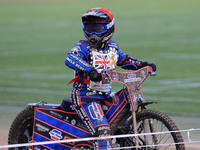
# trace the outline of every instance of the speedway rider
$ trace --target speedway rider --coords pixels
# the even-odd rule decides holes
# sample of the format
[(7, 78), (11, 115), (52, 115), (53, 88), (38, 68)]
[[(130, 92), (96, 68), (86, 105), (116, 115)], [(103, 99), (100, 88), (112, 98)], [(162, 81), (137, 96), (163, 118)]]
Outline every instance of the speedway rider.
[[(108, 121), (104, 114), (102, 109), (100, 103), (110, 99), (111, 89), (111, 83), (101, 84), (102, 76), (101, 71), (105, 69), (108, 70), (114, 70), (116, 65), (126, 69), (136, 70), (148, 65), (152, 67), (155, 72), (157, 67), (154, 64), (142, 61), (126, 54), (120, 50), (117, 43), (110, 39), (114, 33), (115, 27), (115, 20), (113, 16), (108, 9), (104, 8), (94, 8), (87, 11), (82, 17), (82, 26), (86, 40), (82, 40), (76, 43), (66, 57), (65, 64), (69, 67), (75, 70), (75, 78), (71, 81), (74, 82), (72, 93), (73, 104), (76, 110), (80, 117), (91, 132), (93, 136), (106, 136), (110, 135), (110, 126)], [(94, 144), (94, 149), (106, 149), (107, 147), (111, 147), (111, 142), (108, 138), (104, 140), (97, 140)]]

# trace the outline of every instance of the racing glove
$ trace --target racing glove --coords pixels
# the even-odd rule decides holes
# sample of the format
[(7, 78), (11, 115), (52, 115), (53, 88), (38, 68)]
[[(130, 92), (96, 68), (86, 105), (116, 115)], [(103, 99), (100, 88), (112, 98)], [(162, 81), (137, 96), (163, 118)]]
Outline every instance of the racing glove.
[(93, 67), (89, 70), (88, 76), (89, 75), (91, 81), (101, 81), (102, 80), (102, 76), (100, 72), (99, 74), (96, 69)]
[(153, 63), (143, 62), (141, 63), (142, 67), (148, 66), (152, 67), (153, 71), (155, 72), (157, 69), (155, 64)]

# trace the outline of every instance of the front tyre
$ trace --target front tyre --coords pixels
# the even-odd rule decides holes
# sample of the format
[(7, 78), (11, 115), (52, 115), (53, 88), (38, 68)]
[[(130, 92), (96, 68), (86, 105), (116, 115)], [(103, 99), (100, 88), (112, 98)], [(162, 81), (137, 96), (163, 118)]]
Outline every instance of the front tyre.
[[(12, 144), (27, 143), (32, 142), (33, 127), (34, 119), (34, 110), (31, 106), (27, 107), (19, 113), (15, 119), (14, 120), (10, 128), (8, 138), (8, 144)], [(26, 147), (19, 147), (17, 148), (9, 148), (9, 150), (27, 150), (32, 148)]]
[[(158, 111), (154, 110), (143, 110), (145, 111), (138, 112), (136, 116), (138, 134), (143, 133), (163, 132), (179, 130), (173, 121), (166, 115)], [(180, 143), (184, 142), (182, 136), (180, 132), (174, 132), (172, 133), (165, 133), (161, 134), (149, 135), (139, 136), (138, 138), (139, 146), (142, 146), (138, 149), (143, 150), (185, 150), (185, 148), (184, 144), (173, 144), (176, 143)], [(125, 138), (121, 146), (124, 147), (128, 147), (135, 146), (135, 141), (131, 138)], [(133, 134), (133, 126), (132, 117), (127, 124), (125, 128), (127, 134)]]

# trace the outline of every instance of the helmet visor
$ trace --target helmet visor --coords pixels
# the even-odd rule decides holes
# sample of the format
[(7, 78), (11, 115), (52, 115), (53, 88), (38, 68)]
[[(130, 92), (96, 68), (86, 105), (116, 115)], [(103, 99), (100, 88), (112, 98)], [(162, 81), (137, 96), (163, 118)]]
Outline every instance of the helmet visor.
[(87, 24), (83, 25), (83, 28), (85, 33), (90, 35), (95, 34), (99, 35), (105, 33), (107, 30), (107, 25), (106, 24), (94, 23), (90, 23), (92, 24)]

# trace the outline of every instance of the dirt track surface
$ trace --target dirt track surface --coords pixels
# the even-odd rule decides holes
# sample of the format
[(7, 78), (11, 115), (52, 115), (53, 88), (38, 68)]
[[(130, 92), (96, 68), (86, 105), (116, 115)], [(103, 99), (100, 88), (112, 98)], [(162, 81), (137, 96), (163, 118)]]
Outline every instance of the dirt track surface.
[[(5, 128), (0, 128), (0, 134), (1, 132), (0, 139), (0, 145), (7, 145), (8, 133), (8, 127), (7, 129)], [(3, 150), (8, 150), (6, 149), (0, 149)]]
[[(4, 106), (0, 106), (0, 145), (7, 145), (8, 134), (10, 126), (13, 120), (17, 114), (18, 113), (24, 108), (22, 107), (18, 107)], [(181, 116), (183, 117), (171, 116), (170, 116), (175, 123), (176, 123), (180, 130), (190, 129), (194, 128), (195, 129), (200, 129), (200, 118)], [(199, 141), (198, 143), (192, 144), (186, 144), (186, 150), (200, 150), (200, 130), (194, 132), (194, 131), (190, 133), (190, 137), (191, 141)], [(182, 134), (185, 142), (188, 142), (188, 136), (186, 132)], [(1, 150), (7, 150), (7, 148), (3, 148), (5, 149), (0, 149)]]

